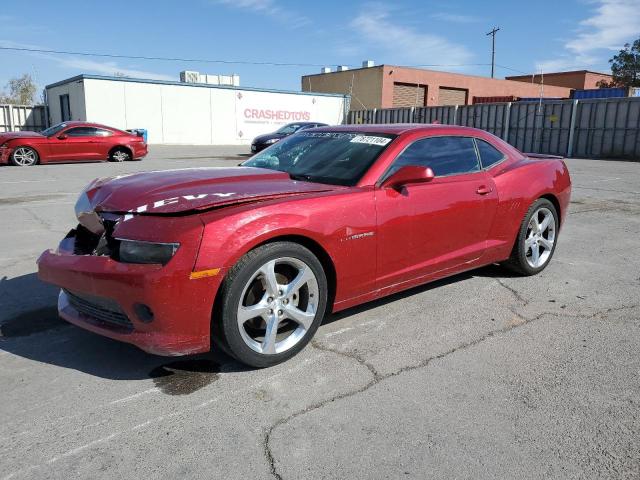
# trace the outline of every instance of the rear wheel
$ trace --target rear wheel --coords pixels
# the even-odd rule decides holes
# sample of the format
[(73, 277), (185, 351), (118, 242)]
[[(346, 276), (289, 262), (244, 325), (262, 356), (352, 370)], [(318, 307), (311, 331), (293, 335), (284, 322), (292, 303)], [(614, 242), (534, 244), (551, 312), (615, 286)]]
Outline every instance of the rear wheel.
[(283, 362), (298, 353), (313, 337), (323, 318), (327, 300), (327, 281), (321, 263), (309, 250), (298, 244), (290, 242), (277, 242), (259, 247), (245, 255), (230, 271), (222, 286), (221, 298), (222, 304), (213, 334), (215, 342), (222, 342), (223, 349), (241, 362), (254, 367), (263, 368)]
[(10, 158), (11, 164), (18, 166), (32, 166), (37, 164), (39, 160), (38, 153), (33, 149), (29, 147), (24, 146), (20, 147), (17, 147), (13, 152)]
[(542, 271), (549, 263), (555, 250), (557, 237), (558, 215), (555, 206), (548, 199), (540, 198), (531, 205), (521, 225), (517, 239), (511, 257), (505, 264), (509, 268), (522, 275), (533, 275)]
[(125, 148), (120, 147), (111, 151), (109, 155), (109, 160), (113, 162), (120, 162), (127, 161), (131, 160), (131, 154), (129, 150)]

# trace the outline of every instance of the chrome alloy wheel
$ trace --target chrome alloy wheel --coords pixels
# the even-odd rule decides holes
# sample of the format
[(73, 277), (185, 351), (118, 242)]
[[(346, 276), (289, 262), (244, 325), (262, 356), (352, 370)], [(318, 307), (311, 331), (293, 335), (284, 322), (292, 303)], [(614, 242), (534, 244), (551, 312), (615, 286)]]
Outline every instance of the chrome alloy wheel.
[(547, 207), (542, 207), (535, 211), (530, 220), (527, 229), (527, 234), (525, 242), (525, 257), (528, 264), (534, 268), (538, 268), (544, 265), (548, 260), (553, 250), (553, 246), (555, 241), (556, 231), (555, 219), (553, 214)]
[(243, 341), (254, 351), (261, 354), (277, 354), (287, 351), (299, 342), (311, 327), (316, 315), (319, 299), (319, 289), (317, 279), (311, 268), (298, 258), (284, 257), (266, 262), (254, 273), (244, 287), (237, 310), (237, 322)]
[(129, 160), (129, 155), (126, 151), (122, 150), (116, 150), (112, 155), (113, 160), (117, 162), (123, 162)]
[(36, 153), (33, 149), (25, 147), (19, 147), (13, 153), (12, 157), (16, 164), (23, 166), (29, 166), (34, 165), (37, 161), (37, 157)]

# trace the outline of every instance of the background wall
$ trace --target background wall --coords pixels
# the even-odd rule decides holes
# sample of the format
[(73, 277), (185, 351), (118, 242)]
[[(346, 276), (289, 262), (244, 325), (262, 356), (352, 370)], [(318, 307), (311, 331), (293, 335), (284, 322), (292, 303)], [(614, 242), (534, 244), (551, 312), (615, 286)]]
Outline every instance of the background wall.
[(69, 94), (71, 120), (86, 120), (86, 111), (84, 89), (84, 83), (80, 80), (53, 87), (47, 89), (47, 104), (49, 108), (50, 121), (51, 125), (61, 122), (60, 95)]
[[(148, 142), (152, 144), (205, 144), (234, 145), (249, 144), (255, 136), (273, 131), (285, 124), (300, 120), (316, 121), (331, 124), (342, 124), (344, 117), (346, 97), (216, 88), (187, 85), (180, 85), (85, 78), (82, 98), (86, 106), (86, 115), (78, 119), (97, 122), (123, 129), (144, 128), (148, 130)], [(74, 88), (75, 82), (51, 89), (50, 107), (53, 121), (59, 121), (60, 111), (57, 95), (68, 85)], [(76, 91), (73, 96), (74, 98), (82, 92)], [(76, 119), (73, 105), (72, 116)]]
[(622, 97), (578, 100), (549, 100), (537, 102), (532, 101), (451, 106), (395, 108), (351, 111), (347, 119), (347, 124), (414, 123), (437, 123), (479, 128), (498, 136), (523, 152), (538, 153), (587, 158), (606, 158), (640, 160), (640, 97)]

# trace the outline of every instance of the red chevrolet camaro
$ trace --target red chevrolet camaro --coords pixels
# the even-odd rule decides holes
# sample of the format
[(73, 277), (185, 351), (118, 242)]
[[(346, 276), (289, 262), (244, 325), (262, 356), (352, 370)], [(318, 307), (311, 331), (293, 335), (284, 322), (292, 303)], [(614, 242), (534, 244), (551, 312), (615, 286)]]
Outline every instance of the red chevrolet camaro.
[(541, 272), (551, 260), (570, 199), (571, 182), (565, 162), (556, 157), (526, 156), (493, 135), (476, 129), (438, 125), (365, 125), (317, 128), (298, 133), (261, 152), (238, 167), (159, 171), (95, 180), (82, 193), (75, 207), (79, 222), (54, 251), (45, 251), (38, 261), (40, 279), (60, 286), (59, 315), (76, 325), (160, 355), (182, 355), (220, 348), (249, 366), (264, 367), (284, 361), (300, 351), (313, 336), (327, 311), (334, 312), (456, 273), (500, 261), (525, 276)]
[(41, 132), (9, 132), (0, 134), (0, 164), (11, 164), (17, 166), (30, 166), (42, 163), (77, 161), (121, 161), (142, 159), (147, 153), (147, 144), (141, 136), (100, 124), (76, 121), (60, 123)]

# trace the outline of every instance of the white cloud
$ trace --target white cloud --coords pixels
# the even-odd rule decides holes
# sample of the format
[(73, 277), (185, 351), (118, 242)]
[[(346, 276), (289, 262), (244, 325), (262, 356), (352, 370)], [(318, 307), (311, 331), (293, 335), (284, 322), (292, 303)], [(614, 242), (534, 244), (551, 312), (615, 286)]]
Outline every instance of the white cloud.
[(468, 63), (471, 58), (471, 53), (463, 46), (452, 42), (441, 36), (420, 31), (395, 23), (390, 19), (389, 10), (379, 5), (369, 5), (366, 11), (362, 11), (350, 24), (364, 43), (378, 47), (383, 53), (387, 54), (396, 61), (421, 65), (437, 64), (456, 65)]
[(117, 73), (128, 77), (148, 79), (178, 81), (177, 77), (167, 75), (133, 68), (128, 68), (111, 61), (103, 62), (73, 57), (67, 57), (59, 58), (51, 56), (50, 58), (65, 66), (79, 70), (85, 73), (95, 72), (101, 74), (113, 76)]
[(598, 0), (590, 4), (595, 5), (590, 17), (580, 22), (574, 37), (564, 43), (565, 52), (554, 59), (538, 62), (538, 67), (548, 71), (572, 68), (587, 68), (593, 65), (605, 65), (612, 52), (620, 50), (624, 44), (633, 42), (640, 32), (640, 0)]
[(308, 17), (299, 14), (287, 8), (281, 6), (274, 0), (212, 0), (214, 4), (222, 5), (229, 7), (243, 10), (251, 13), (269, 16), (291, 28), (300, 28), (308, 25), (312, 22)]
[(481, 19), (470, 15), (454, 14), (442, 12), (430, 14), (430, 18), (443, 21), (454, 23), (466, 24), (471, 23), (475, 23), (481, 21)]

